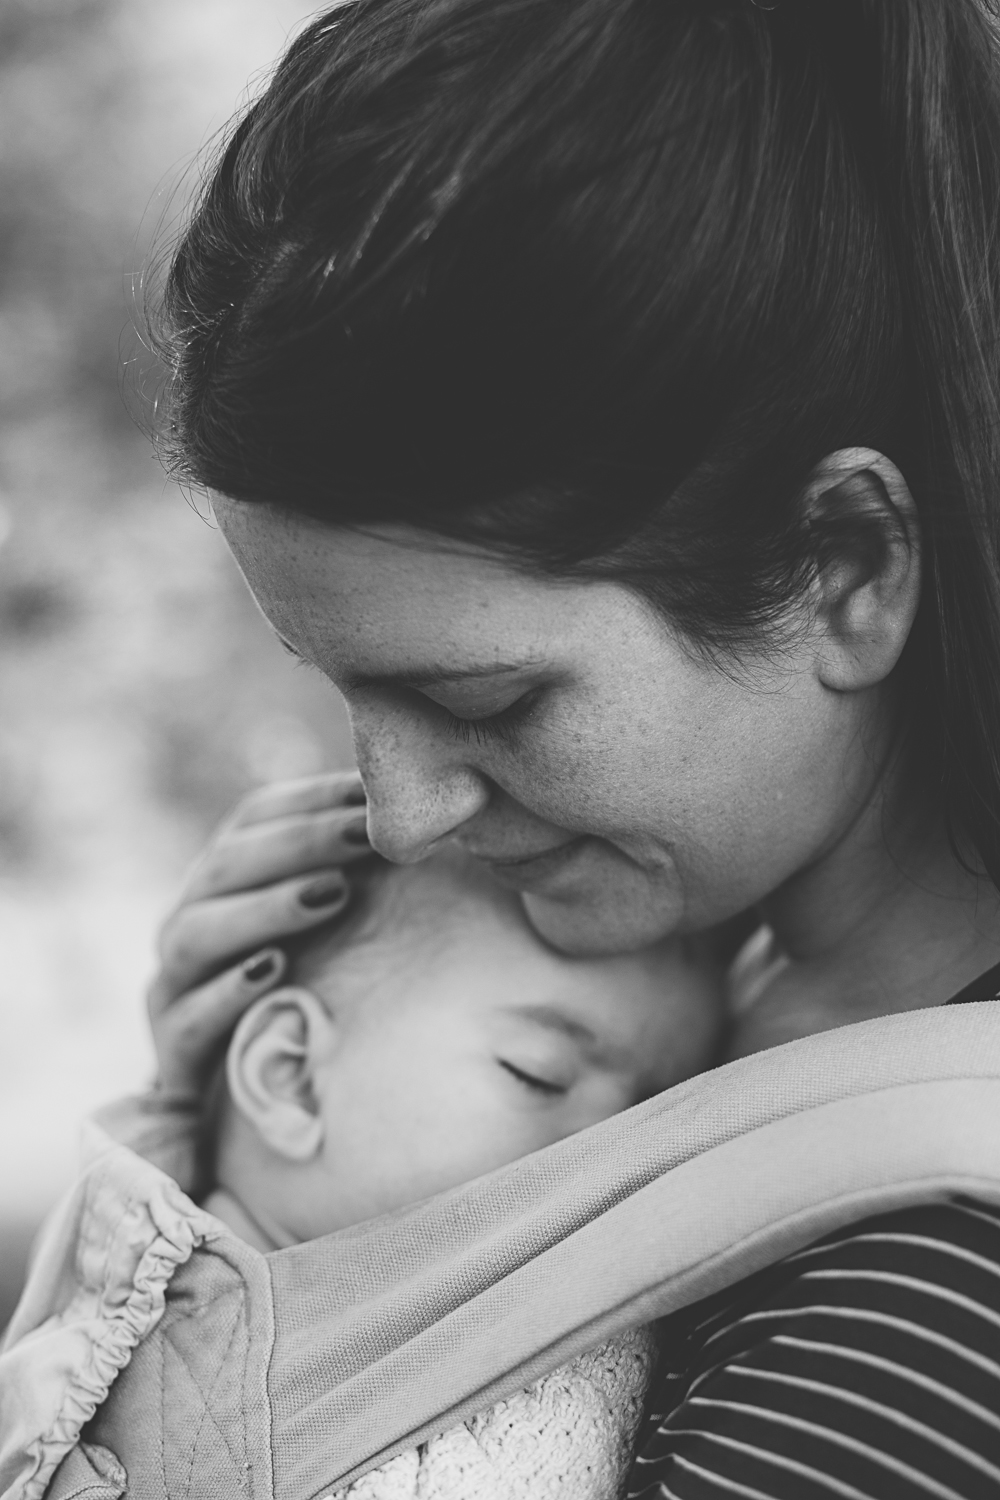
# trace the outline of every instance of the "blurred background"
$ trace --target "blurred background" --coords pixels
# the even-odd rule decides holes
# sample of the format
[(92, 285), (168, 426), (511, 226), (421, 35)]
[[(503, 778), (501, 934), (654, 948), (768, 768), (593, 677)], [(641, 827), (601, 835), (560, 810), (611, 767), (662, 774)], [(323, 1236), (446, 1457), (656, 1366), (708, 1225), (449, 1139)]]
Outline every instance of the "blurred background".
[(168, 236), (196, 176), (195, 161), (314, 7), (283, 0), (0, 0), (0, 1326), (11, 1311), (33, 1229), (73, 1172), (79, 1120), (95, 1104), (146, 1083), (151, 1065), (141, 998), (152, 969), (154, 933), (188, 863), (229, 804), (255, 783), (352, 764), (349, 734), (337, 694), (316, 675), (294, 668), (259, 617), (206, 511), (168, 483), (126, 406), (122, 365), (133, 352), (134, 283), (154, 238)]

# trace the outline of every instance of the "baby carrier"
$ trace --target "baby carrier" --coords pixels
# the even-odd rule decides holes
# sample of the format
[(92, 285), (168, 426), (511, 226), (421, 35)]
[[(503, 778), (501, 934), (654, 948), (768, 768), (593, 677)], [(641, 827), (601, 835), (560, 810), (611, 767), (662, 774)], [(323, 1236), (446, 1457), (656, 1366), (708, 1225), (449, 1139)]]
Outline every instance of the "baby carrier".
[(4, 1500), (100, 1500), (246, 1496), (250, 1500), (316, 1500), (508, 1397), (604, 1342), (724, 1289), (826, 1234), (877, 1212), (966, 1195), (1000, 1206), (1000, 1005), (985, 1003), (889, 1016), (804, 1039), (705, 1073), (629, 1111), (452, 1192), (328, 1237), (264, 1256), (236, 1239), (123, 1140), (184, 1176), (156, 1111), (118, 1113), (115, 1143), (105, 1134), (95, 1160), (48, 1225), (0, 1357), (0, 1497)]

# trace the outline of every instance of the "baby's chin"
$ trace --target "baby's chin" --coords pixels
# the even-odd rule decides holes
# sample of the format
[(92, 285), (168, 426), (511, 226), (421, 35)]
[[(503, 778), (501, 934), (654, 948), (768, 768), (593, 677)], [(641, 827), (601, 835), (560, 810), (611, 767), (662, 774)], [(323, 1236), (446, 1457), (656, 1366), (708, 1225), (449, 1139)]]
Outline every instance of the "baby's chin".
[(528, 891), (521, 895), (525, 913), (536, 932), (554, 947), (571, 956), (592, 957), (625, 954), (649, 947), (677, 932), (682, 916), (681, 896), (674, 885), (659, 881), (631, 862), (615, 861), (609, 869), (591, 873), (612, 877), (581, 880), (575, 888), (551, 895)]

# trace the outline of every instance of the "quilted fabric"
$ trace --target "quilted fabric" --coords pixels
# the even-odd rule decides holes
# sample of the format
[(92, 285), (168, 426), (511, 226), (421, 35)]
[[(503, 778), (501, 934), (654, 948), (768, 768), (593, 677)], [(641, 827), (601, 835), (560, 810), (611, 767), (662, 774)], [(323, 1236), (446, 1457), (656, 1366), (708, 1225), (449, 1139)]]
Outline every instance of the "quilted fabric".
[(248, 1425), (266, 1425), (266, 1412), (250, 1409), (244, 1395), (250, 1339), (246, 1290), (241, 1277), (228, 1261), (208, 1247), (176, 1274), (165, 1317), (134, 1354), (130, 1365), (116, 1384), (88, 1432), (115, 1452), (129, 1474), (141, 1479), (143, 1500), (164, 1500), (195, 1495), (233, 1497), (252, 1494), (253, 1442)]

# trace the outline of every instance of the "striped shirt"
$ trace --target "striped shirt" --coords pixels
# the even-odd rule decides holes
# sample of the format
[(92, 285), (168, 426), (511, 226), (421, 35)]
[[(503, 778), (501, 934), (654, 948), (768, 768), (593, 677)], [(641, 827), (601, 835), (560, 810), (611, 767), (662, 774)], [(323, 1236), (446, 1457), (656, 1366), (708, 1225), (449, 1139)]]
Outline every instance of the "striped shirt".
[[(846, 1228), (713, 1298), (662, 1322), (663, 1355), (625, 1492), (630, 1500), (902, 1500), (1000, 1500), (1000, 1211), (959, 1198), (950, 1204), (895, 1211)], [(999, 964), (960, 991), (949, 1004), (1000, 999)]]
[(892, 1212), (845, 1229), (718, 1296), (663, 1321), (663, 1356), (627, 1486), (628, 1497), (669, 1500), (997, 1500), (1000, 1495), (1000, 1213), (966, 1199), (947, 1204)]

